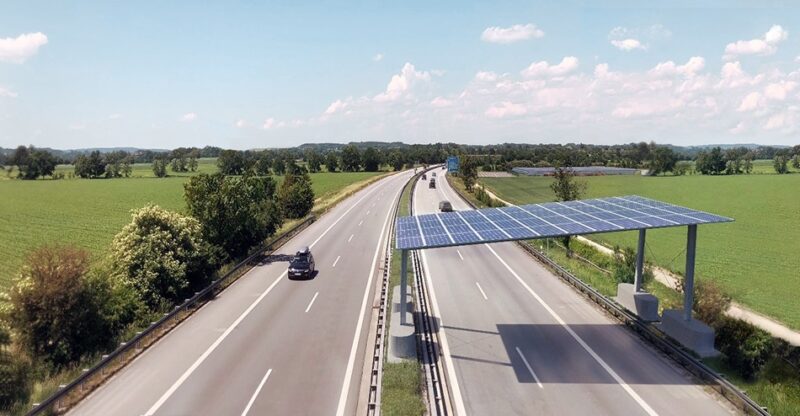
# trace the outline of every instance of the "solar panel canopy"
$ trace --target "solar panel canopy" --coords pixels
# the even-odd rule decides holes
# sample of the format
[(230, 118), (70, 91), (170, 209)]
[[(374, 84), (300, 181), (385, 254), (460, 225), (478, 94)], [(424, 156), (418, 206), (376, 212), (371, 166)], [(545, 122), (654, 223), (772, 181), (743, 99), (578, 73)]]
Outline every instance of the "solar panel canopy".
[(634, 195), (627, 196), (482, 209), (399, 217), (396, 223), (396, 248), (401, 249), (419, 249), (575, 235), (714, 223), (729, 222), (733, 219)]

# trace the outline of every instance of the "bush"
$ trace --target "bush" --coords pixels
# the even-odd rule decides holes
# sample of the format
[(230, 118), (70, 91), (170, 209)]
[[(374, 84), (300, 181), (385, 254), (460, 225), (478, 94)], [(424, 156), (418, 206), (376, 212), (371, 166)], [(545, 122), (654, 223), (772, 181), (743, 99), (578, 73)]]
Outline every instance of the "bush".
[[(635, 279), (636, 265), (636, 252), (630, 247), (621, 248), (617, 246), (614, 250), (613, 276), (617, 283), (634, 283)], [(645, 263), (643, 270), (643, 278), (642, 284), (653, 279), (653, 273), (651, 268)]]
[(31, 391), (31, 373), (30, 364), (23, 358), (19, 352), (13, 351), (10, 347), (11, 341), (9, 333), (6, 328), (0, 328), (0, 412), (4, 411), (8, 411), (17, 403), (27, 401)]
[(153, 205), (149, 205), (133, 212), (132, 222), (124, 227), (122, 231), (115, 236), (110, 251), (110, 258), (115, 275), (134, 287), (145, 303), (152, 308), (161, 309), (182, 299), (208, 282), (217, 266), (216, 258), (208, 244), (203, 240), (200, 223), (193, 218), (174, 213)]
[(738, 371), (742, 377), (749, 380), (754, 378), (770, 357), (772, 350), (772, 338), (768, 333), (742, 320), (725, 317), (720, 320), (715, 339), (716, 346), (724, 355), (725, 362), (732, 368)]
[(278, 229), (283, 221), (278, 204), (275, 199), (275, 183), (272, 178), (247, 175), (240, 177), (228, 177), (220, 173), (212, 175), (202, 174), (191, 178), (184, 186), (188, 212), (201, 223), (204, 237), (208, 242), (220, 248), (226, 258), (237, 258), (246, 254), (251, 247), (261, 243)]
[(721, 324), (726, 312), (730, 306), (731, 298), (724, 293), (721, 287), (716, 281), (706, 279), (695, 281), (695, 292), (693, 308), (697, 319), (715, 328)]
[(86, 277), (89, 266), (88, 254), (85, 250), (64, 246), (44, 246), (32, 252), (10, 292), (10, 305), (9, 321), (21, 344), (31, 355), (59, 368), (78, 360), (83, 356), (103, 349), (112, 343), (112, 326), (103, 314), (105, 294), (99, 293), (103, 288), (94, 284)]

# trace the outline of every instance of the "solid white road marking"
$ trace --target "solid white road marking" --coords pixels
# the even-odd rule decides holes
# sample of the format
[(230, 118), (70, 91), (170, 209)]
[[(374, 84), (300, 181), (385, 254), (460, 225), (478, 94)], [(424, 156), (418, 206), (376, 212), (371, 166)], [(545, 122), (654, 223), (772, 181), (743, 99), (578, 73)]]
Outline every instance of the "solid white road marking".
[[(370, 291), (376, 268), (378, 257), (380, 250), (392, 212), (393, 203), (389, 208), (379, 236), (372, 262), (368, 279), (363, 298), (351, 349), (337, 409), (337, 416), (343, 416), (345, 411), (352, 375), (354, 364), (359, 343), (366, 309)], [(395, 195), (392, 201), (397, 200), (403, 188), (401, 188)]]
[(317, 297), (319, 293), (318, 290), (314, 295), (310, 302), (305, 310), (305, 313), (308, 313)]
[(369, 215), (371, 211), (369, 210), (368, 210), (365, 215)]
[(338, 262), (341, 256), (337, 256), (337, 257), (332, 266), (334, 269), (336, 266), (336, 265)]
[(361, 226), (363, 224), (363, 220), (361, 220), (358, 225), (359, 226)]
[(355, 234), (350, 234), (352, 235), (348, 238), (347, 242), (349, 243), (352, 239), (354, 235)]
[(241, 415), (242, 416), (246, 416), (265, 383), (269, 377), (272, 371), (270, 368), (262, 379), (258, 386)]
[(464, 258), (458, 249), (456, 249), (457, 253), (463, 262)]
[(519, 282), (575, 340), (610, 376), (643, 408), (648, 415), (655, 416), (659, 414), (647, 404), (618, 374), (588, 345), (578, 334), (574, 332), (556, 312), (526, 283), (497, 253), (490, 245), (484, 244), (504, 266)]
[(488, 300), (488, 298), (485, 293), (484, 291), (478, 282), (475, 282), (475, 283), (485, 300)]
[[(286, 269), (281, 274), (217, 339), (179, 378), (151, 407), (145, 414), (145, 416), (152, 416), (171, 396), (223, 341), (252, 311), (266, 296), (283, 278), (287, 273)], [(353, 209), (368, 196), (378, 189), (378, 186), (368, 191), (368, 192), (352, 205), (314, 240), (309, 246), (313, 248), (319, 241)]]
[(539, 387), (543, 389), (543, 385), (542, 384), (530, 365), (525, 357), (521, 351), (519, 347), (515, 347), (520, 357), (523, 361), (528, 370), (535, 380)]

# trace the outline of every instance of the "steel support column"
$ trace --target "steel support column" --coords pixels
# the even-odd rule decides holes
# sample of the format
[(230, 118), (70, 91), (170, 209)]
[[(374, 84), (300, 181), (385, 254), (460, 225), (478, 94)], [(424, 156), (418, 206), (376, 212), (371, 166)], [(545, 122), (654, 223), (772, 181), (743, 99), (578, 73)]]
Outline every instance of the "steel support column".
[(400, 297), (399, 301), (400, 309), (399, 307), (401, 325), (405, 325), (407, 320), (406, 321), (407, 295), (407, 284), (408, 280), (407, 276), (408, 270), (407, 271), (408, 255), (408, 250), (401, 250), (401, 266)]
[(639, 292), (642, 290), (643, 278), (644, 256), (645, 249), (646, 229), (640, 229), (639, 232), (636, 260), (635, 279), (634, 284), (635, 292)]
[(687, 322), (692, 319), (692, 314), (694, 282), (695, 255), (696, 251), (696, 243), (697, 225), (693, 224), (688, 226), (687, 238), (685, 276), (684, 285), (684, 318)]

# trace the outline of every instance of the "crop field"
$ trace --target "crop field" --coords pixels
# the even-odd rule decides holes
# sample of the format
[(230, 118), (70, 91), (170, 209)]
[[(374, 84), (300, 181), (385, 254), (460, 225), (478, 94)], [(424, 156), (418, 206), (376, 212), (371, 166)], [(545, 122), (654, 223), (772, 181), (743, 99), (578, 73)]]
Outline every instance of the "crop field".
[[(140, 170), (143, 176), (124, 179), (78, 179), (26, 181), (18, 180), (0, 180), (0, 290), (6, 288), (30, 250), (44, 243), (67, 243), (86, 248), (96, 259), (102, 256), (116, 233), (130, 221), (130, 211), (150, 203), (157, 204), (167, 209), (181, 211), (185, 209), (183, 197), (183, 185), (188, 178), (177, 176), (162, 178), (146, 177), (147, 171), (137, 166), (133, 174)], [(311, 173), (315, 194), (319, 200), (330, 198), (350, 185), (383, 173), (378, 172)], [(204, 163), (199, 171), (211, 172), (216, 170), (214, 163)], [(279, 183), (283, 177), (274, 177)]]
[[(800, 304), (797, 300), (800, 288), (800, 188), (800, 174), (789, 175), (689, 176), (674, 177), (604, 176), (580, 178), (588, 183), (586, 198), (635, 194), (735, 218), (733, 223), (704, 225), (698, 228), (696, 275), (698, 279), (717, 279), (735, 300), (757, 311), (773, 317), (796, 329), (800, 329)], [(682, 273), (685, 261), (686, 227), (650, 230), (647, 237), (646, 261)], [(538, 177), (515, 177), (511, 178), (481, 178), (481, 182), (502, 198), (514, 203), (531, 203), (553, 201), (553, 194), (549, 187), (553, 179)], [(606, 244), (635, 247), (637, 236), (635, 231), (592, 235), (592, 239)]]

